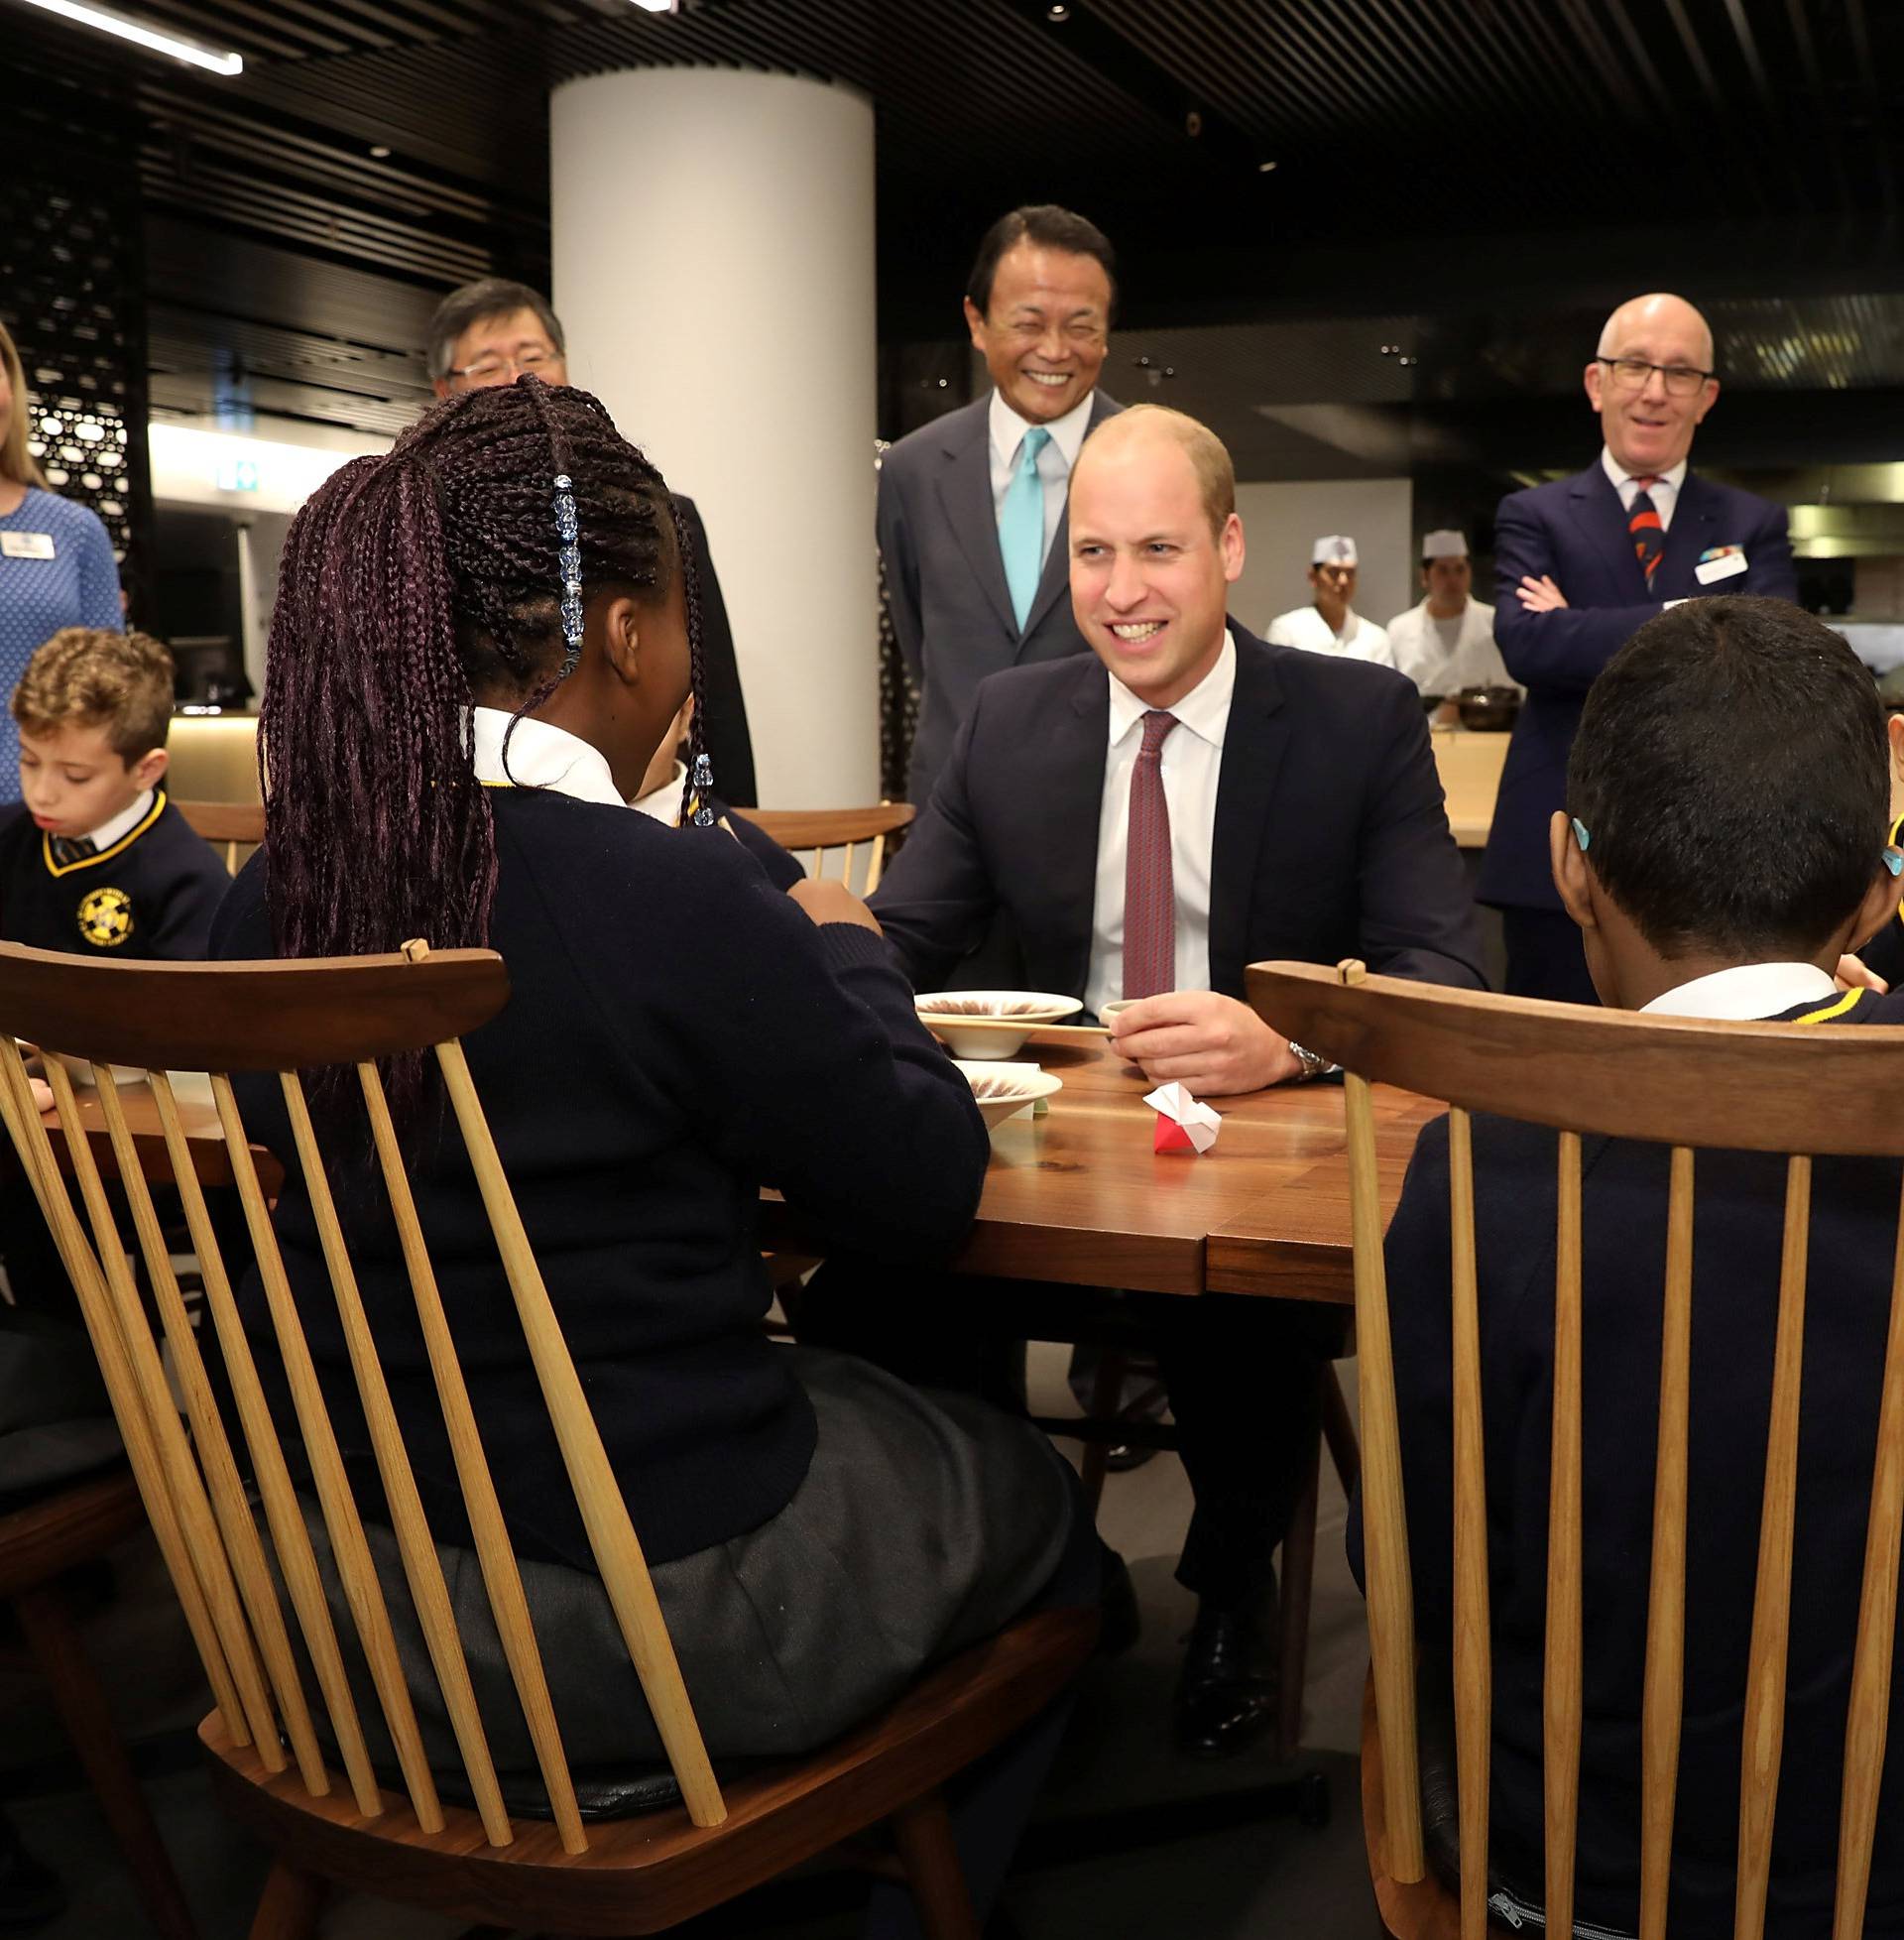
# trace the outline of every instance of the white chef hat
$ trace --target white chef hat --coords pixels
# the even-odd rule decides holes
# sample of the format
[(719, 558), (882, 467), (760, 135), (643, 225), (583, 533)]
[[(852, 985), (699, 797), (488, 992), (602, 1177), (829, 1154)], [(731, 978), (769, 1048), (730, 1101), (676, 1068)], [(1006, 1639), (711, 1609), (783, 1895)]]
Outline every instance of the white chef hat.
[(1355, 566), (1359, 563), (1355, 538), (1344, 535), (1331, 535), (1317, 538), (1312, 548), (1312, 566), (1327, 563)]
[(1428, 533), (1423, 537), (1421, 556), (1425, 560), (1449, 557), (1464, 557), (1469, 555), (1470, 548), (1465, 535), (1454, 529), (1440, 529)]

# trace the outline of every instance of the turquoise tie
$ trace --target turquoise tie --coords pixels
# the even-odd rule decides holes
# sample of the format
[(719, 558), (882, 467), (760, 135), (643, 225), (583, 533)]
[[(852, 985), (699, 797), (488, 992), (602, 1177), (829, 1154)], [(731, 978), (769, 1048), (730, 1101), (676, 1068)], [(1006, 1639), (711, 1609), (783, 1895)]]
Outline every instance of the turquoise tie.
[(1022, 631), (1043, 566), (1044, 507), (1042, 484), (1037, 469), (1037, 456), (1051, 434), (1046, 428), (1032, 427), (1023, 434), (1016, 468), (1007, 489), (999, 517), (1000, 546), (1010, 595), (1018, 628)]

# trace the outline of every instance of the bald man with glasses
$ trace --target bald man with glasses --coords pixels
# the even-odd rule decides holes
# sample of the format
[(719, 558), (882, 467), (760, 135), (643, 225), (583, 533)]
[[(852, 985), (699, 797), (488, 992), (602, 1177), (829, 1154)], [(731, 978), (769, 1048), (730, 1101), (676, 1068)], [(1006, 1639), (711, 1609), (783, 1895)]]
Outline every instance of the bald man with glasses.
[(1505, 764), (1479, 886), (1481, 900), (1501, 909), (1510, 994), (1597, 1003), (1579, 939), (1551, 882), (1547, 834), (1551, 813), (1563, 805), (1567, 761), (1585, 695), (1602, 668), (1636, 630), (1670, 604), (1710, 593), (1797, 598), (1785, 508), (1690, 472), (1693, 435), (1720, 396), (1712, 332), (1701, 312), (1680, 297), (1651, 293), (1615, 308), (1584, 373), (1585, 393), (1603, 427), (1599, 460), (1575, 476), (1509, 494), (1496, 512), (1494, 636), (1509, 674), (1527, 690)]

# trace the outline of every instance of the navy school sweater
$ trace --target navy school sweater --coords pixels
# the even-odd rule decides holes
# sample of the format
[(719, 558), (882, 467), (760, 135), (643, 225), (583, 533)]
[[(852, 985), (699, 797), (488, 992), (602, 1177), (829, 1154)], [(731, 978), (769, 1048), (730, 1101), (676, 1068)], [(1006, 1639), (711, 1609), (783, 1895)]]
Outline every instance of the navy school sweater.
[[(771, 1298), (756, 1240), (758, 1192), (769, 1183), (819, 1218), (838, 1242), (893, 1261), (892, 1298), (907, 1298), (903, 1262), (944, 1259), (963, 1236), (975, 1211), (990, 1145), (965, 1080), (914, 1017), (910, 991), (870, 929), (812, 922), (726, 833), (668, 829), (638, 813), (530, 788), (494, 792), (499, 879), (489, 938), (509, 967), (513, 994), (500, 1016), (465, 1040), (471, 1068), (559, 1320), (646, 1550), (658, 1563), (756, 1528), (783, 1508), (806, 1472), (815, 1440), (814, 1414), (783, 1354), (759, 1332)], [(519, 1553), (593, 1567), (461, 1141), (423, 1131), (411, 1177), (501, 1502)], [(385, 1195), (366, 1171), (368, 1136), (348, 1118), (331, 1137), (348, 1169), (340, 1200), (358, 1273), (433, 1533), (459, 1543), (470, 1537)], [(248, 1128), (288, 1163), (275, 1228), (360, 1502), (381, 1502), (335, 1307), (275, 1079), (238, 1082)], [(267, 855), (241, 873), (214, 928), (214, 956), (270, 957)], [(294, 1422), (255, 1273), (241, 1299), (279, 1422)]]
[(146, 815), (124, 836), (99, 853), (62, 865), (55, 862), (51, 842), (20, 802), (0, 809), (0, 939), (38, 948), (124, 959), (198, 959), (205, 955), (214, 913), (230, 883), (218, 854), (191, 828), (161, 788)]
[[(1739, 1707), (1749, 1646), (1776, 1319), (1786, 1163), (1778, 1154), (1714, 1152), (1696, 1158), (1685, 1694), (1668, 1927), (1677, 1940), (1729, 1940), (1741, 1752)], [(1843, 1756), (1900, 1193), (1897, 1161), (1821, 1157), (1815, 1164), (1803, 1375), (1788, 1691), (1768, 1920), (1772, 1937), (1829, 1932)], [(1637, 1921), (1641, 1707), (1657, 1421), (1669, 1154), (1666, 1147), (1592, 1137), (1583, 1142), (1583, 1475), (1585, 1674), (1576, 1919), (1632, 1932)], [(1557, 1134), (1543, 1128), (1481, 1116), (1473, 1121), (1493, 1674), (1491, 1853), (1494, 1872), (1536, 1905), (1543, 1894), (1542, 1685), (1551, 1419)], [(1385, 1245), (1418, 1634), (1425, 1658), (1446, 1666), (1452, 1644), (1452, 1374), (1448, 1119), (1424, 1127)], [(1894, 1767), (1881, 1799), (1866, 1932), (1904, 1935), (1904, 1791)], [(1904, 1000), (1865, 993), (1794, 1007), (1784, 1021), (1904, 1025)], [(1892, 1694), (1890, 1762), (1904, 1758), (1904, 1678)], [(1350, 1516), (1351, 1561), (1361, 1576), (1361, 1500)]]

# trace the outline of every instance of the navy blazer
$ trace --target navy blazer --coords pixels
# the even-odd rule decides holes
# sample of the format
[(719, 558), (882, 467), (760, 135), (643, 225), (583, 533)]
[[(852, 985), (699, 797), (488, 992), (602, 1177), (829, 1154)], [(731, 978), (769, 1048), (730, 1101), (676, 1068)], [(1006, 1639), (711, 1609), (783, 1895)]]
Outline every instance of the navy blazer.
[[(1465, 988), (1485, 988), (1477, 921), (1461, 859), (1448, 825), (1424, 717), (1413, 684), (1389, 668), (1264, 644), (1231, 621), (1239, 659), (1218, 788), (1211, 875), (1211, 987), (1241, 1000), (1247, 964), (1279, 957), (1326, 963), (1361, 955), (1372, 970)], [(1095, 654), (1053, 664), (1011, 669), (983, 682), (930, 801), (871, 903), (915, 990), (942, 987), (1003, 911), (1015, 935), (1024, 987), (1078, 996), (1087, 987), (1101, 808), (1109, 742), (1109, 676)]]
[[(1056, 529), (1023, 629), (1016, 624), (1004, 571), (991, 476), (990, 394), (909, 433), (886, 452), (878, 478), (878, 532), (893, 628), (921, 705), (908, 770), (908, 798), (923, 806), (982, 678), (1015, 665), (1053, 660), (1085, 651), (1068, 595), (1068, 510)], [(1100, 390), (1094, 392), (1086, 435), (1123, 408)]]
[[(1701, 1152), (1695, 1201), (1684, 1718), (1679, 1758), (1668, 1929), (1678, 1940), (1730, 1940), (1745, 1670), (1749, 1651), (1776, 1326), (1786, 1164), (1776, 1153)], [(1790, 1645), (1768, 1932), (1796, 1936), (1830, 1932), (1843, 1757), (1891, 1291), (1900, 1178), (1897, 1160), (1820, 1157), (1814, 1167), (1801, 1397)], [(1586, 1638), (1576, 1919), (1636, 1932), (1643, 1678), (1658, 1408), (1670, 1152), (1665, 1146), (1592, 1136), (1583, 1140), (1583, 1608)], [(1491, 1868), (1523, 1896), (1541, 1899), (1544, 1637), (1553, 1386), (1557, 1135), (1544, 1127), (1476, 1115), (1472, 1125), (1493, 1685)], [(1449, 1119), (1441, 1117), (1422, 1131), (1385, 1245), (1412, 1582), (1424, 1667), (1449, 1675), (1455, 1611)], [(1890, 1770), (1882, 1791), (1866, 1934), (1904, 1934), (1904, 1678), (1890, 1692)], [(1861, 994), (1847, 1012), (1825, 1000), (1782, 1015), (1826, 1027), (1904, 1023), (1904, 1000)], [(1362, 1576), (1360, 1496), (1348, 1526), (1352, 1567)]]
[[(1566, 768), (1585, 693), (1615, 652), (1668, 601), (1706, 593), (1797, 598), (1785, 508), (1687, 471), (1650, 590), (1639, 564), (1617, 492), (1598, 459), (1585, 472), (1504, 497), (1496, 513), (1494, 636), (1510, 675), (1527, 689), (1504, 767), (1480, 882), (1481, 900), (1494, 905), (1560, 910), (1550, 875), (1548, 825), (1552, 812), (1564, 805)], [(1565, 610), (1530, 614), (1515, 595), (1522, 577), (1552, 576), (1570, 603)], [(1695, 570), (1709, 550), (1739, 546), (1747, 563), (1744, 571), (1702, 585)]]

